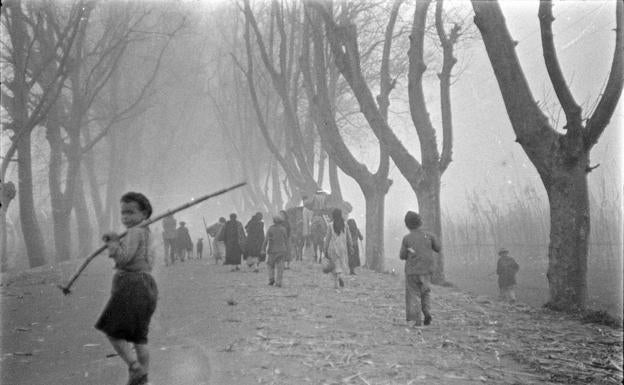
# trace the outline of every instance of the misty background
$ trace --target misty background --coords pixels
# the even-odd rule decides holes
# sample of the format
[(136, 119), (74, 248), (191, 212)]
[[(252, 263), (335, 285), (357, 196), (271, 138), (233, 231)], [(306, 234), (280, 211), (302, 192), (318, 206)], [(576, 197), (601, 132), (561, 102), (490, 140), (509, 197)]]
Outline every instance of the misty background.
[[(209, 1), (121, 2), (91, 3), (85, 35), (85, 46), (84, 89), (91, 87), (92, 105), (84, 106), (78, 138), (84, 159), (74, 194), (83, 196), (91, 233), (83, 245), (74, 216), (70, 221), (71, 242), (68, 255), (57, 256), (50, 185), (52, 151), (48, 115), (31, 129), (33, 203), (44, 240), (46, 263), (84, 257), (98, 245), (101, 232), (121, 229), (116, 203), (124, 191), (140, 191), (151, 199), (155, 214), (243, 180), (255, 179), (259, 190), (274, 191), (275, 187), (264, 188), (277, 167), (248, 106), (237, 118), (234, 97), (249, 98), (242, 70), (247, 61), (242, 37), (245, 21), (239, 2)], [(464, 289), (487, 294), (496, 294), (495, 264), (497, 248), (506, 246), (520, 265), (518, 299), (539, 306), (549, 298), (547, 277), (549, 232), (548, 198), (537, 172), (518, 144), (484, 46), (472, 20), (474, 11), (467, 1), (445, 1), (448, 17), (461, 24), (462, 37), (455, 48), (456, 63), (452, 76), (453, 159), (441, 180), (442, 228), (447, 280)], [(620, 101), (611, 120), (591, 154), (590, 165), (601, 165), (589, 173), (591, 228), (588, 280), (590, 304), (622, 314), (622, 105)], [(555, 1), (553, 30), (560, 63), (573, 94), (587, 115), (594, 108), (608, 78), (614, 49), (615, 5), (609, 1)], [(542, 59), (537, 1), (505, 1), (501, 4), (522, 68), (535, 97), (555, 128), (562, 133), (565, 122)], [(406, 70), (408, 37), (414, 5), (407, 1), (399, 13), (391, 58), (396, 85), (391, 94), (388, 121), (398, 137), (415, 156), (419, 155), (419, 141), (410, 118)], [(398, 253), (401, 237), (407, 232), (402, 221), (406, 210), (419, 210), (416, 196), (396, 166), (390, 161), (389, 178), (393, 181), (385, 199), (384, 238), (384, 270), (403, 272)], [(176, 215), (177, 221), (185, 221), (194, 240), (206, 236), (203, 226), (235, 211), (244, 224), (257, 210), (271, 215), (278, 207), (255, 204), (242, 192), (235, 192)], [(379, 163), (379, 142), (358, 111), (357, 103), (346, 88), (338, 114), (341, 135), (355, 157), (373, 171)], [(30, 268), (20, 221), (19, 203), (17, 197), (7, 211), (6, 271)], [(425, 97), (433, 126), (439, 129), (441, 120), (438, 78), (440, 49), (429, 36), (425, 45), (428, 68), (424, 77)], [(337, 170), (343, 198), (354, 207), (350, 214), (364, 230), (366, 221), (364, 196), (354, 179)], [(275, 128), (280, 124), (283, 111), (270, 89), (269, 77), (256, 56), (258, 90)], [(383, 35), (389, 3), (369, 3), (379, 18), (357, 26), (366, 32), (362, 46), (369, 46)], [(73, 2), (26, 2), (24, 14), (36, 21), (37, 7), (49, 7), (61, 25), (71, 17)], [(12, 115), (3, 102), (1, 154), (6, 155), (16, 132), (11, 130)], [(2, 84), (14, 78), (8, 59), (10, 43), (3, 14)], [(62, 89), (59, 114), (70, 117), (79, 97), (73, 96), (70, 84)], [(252, 3), (266, 36), (273, 27), (266, 19), (270, 11), (269, 2)], [(290, 198), (284, 170), (277, 168), (282, 208)], [(17, 162), (9, 162), (2, 181), (18, 182)], [(69, 164), (65, 154), (59, 165), (60, 185), (67, 187)], [(329, 163), (324, 167), (322, 189), (331, 192)], [(70, 133), (61, 130), (59, 139), (71, 146)], [(315, 152), (321, 156), (320, 138), (312, 139)], [(376, 71), (378, 62), (372, 54), (371, 72)], [(379, 87), (373, 75), (371, 86), (375, 95)], [(126, 45), (124, 51), (106, 56), (121, 45)], [(306, 103), (298, 110), (304, 117)], [(160, 224), (151, 226), (160, 234)], [(275, 193), (267, 196), (275, 204)]]

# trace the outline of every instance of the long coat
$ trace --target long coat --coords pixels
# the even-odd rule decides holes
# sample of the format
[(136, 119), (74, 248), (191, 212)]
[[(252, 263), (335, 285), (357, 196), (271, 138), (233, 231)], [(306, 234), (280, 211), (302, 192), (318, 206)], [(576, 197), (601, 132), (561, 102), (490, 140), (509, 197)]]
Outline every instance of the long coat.
[(226, 256), (224, 264), (227, 265), (237, 265), (241, 264), (241, 257), (245, 242), (245, 233), (242, 224), (237, 220), (228, 220), (226, 223), (221, 233), (220, 240), (224, 241), (226, 249)]
[(245, 228), (247, 232), (247, 237), (245, 243), (245, 256), (258, 257), (260, 254), (261, 248), (265, 238), (264, 231), (264, 221), (253, 218), (246, 224)]
[(182, 226), (177, 228), (176, 235), (176, 246), (177, 250), (193, 250), (193, 243), (190, 236), (187, 228)]

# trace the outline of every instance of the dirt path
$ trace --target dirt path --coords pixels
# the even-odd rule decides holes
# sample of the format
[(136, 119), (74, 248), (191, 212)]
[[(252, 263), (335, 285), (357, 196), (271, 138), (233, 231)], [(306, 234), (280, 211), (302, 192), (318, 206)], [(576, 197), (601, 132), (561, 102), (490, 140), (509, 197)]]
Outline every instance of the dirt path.
[[(379, 274), (364, 270), (354, 277), (349, 277), (343, 290), (335, 291), (329, 279), (317, 267), (301, 262), (285, 273), (285, 287), (280, 289), (266, 285), (266, 273), (230, 272), (229, 268), (192, 261), (169, 268), (161, 267), (155, 274), (160, 288), (160, 300), (150, 335), (152, 362), (150, 378), (152, 385), (247, 384), (454, 384), (622, 383), (622, 331), (581, 323), (560, 314), (538, 310), (522, 305), (511, 306), (483, 297), (470, 296), (452, 289), (435, 287), (433, 299), (433, 325), (416, 330), (407, 328), (404, 321), (403, 277)], [(92, 327), (107, 298), (111, 275), (110, 264), (104, 258), (88, 268), (88, 274), (79, 280), (72, 295), (65, 298), (53, 285), (72, 274), (73, 266), (4, 278), (0, 291), (2, 311), (2, 384), (60, 385), (81, 384), (125, 384), (125, 368), (104, 337)]]

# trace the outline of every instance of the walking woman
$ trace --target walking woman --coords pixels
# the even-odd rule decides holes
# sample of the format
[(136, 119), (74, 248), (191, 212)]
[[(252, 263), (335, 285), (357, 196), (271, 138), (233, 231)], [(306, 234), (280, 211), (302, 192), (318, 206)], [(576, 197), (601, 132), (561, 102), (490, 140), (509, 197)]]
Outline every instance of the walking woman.
[(359, 251), (359, 247), (358, 240), (363, 240), (363, 236), (357, 226), (355, 220), (351, 218), (352, 219), (348, 219), (347, 223), (352, 241), (353, 246), (349, 255), (348, 262), (349, 270), (351, 275), (355, 275), (355, 268), (361, 266)]
[(346, 270), (347, 261), (349, 256), (349, 252), (352, 246), (351, 236), (349, 231), (347, 231), (343, 217), (340, 209), (334, 209), (332, 212), (332, 221), (329, 227), (325, 241), (325, 248), (326, 256), (333, 262), (334, 268), (332, 272), (334, 279), (334, 284), (335, 288), (344, 287), (344, 281), (342, 276)]

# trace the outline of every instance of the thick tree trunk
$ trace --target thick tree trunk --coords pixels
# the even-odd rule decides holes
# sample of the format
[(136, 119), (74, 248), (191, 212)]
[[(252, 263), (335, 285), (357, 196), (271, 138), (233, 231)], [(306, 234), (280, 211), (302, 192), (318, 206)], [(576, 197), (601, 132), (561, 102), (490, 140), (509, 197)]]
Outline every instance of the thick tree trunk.
[(553, 174), (552, 183), (547, 183), (546, 187), (549, 199), (551, 224), (550, 234), (548, 278), (550, 293), (550, 300), (546, 305), (556, 310), (584, 308), (587, 297), (587, 286), (586, 282), (587, 266), (588, 243), (590, 232), (590, 217), (587, 180), (585, 166), (586, 162), (581, 161), (573, 168), (560, 166)]
[(52, 213), (55, 254), (55, 261), (64, 261), (70, 258), (71, 233), (70, 230), (70, 215), (71, 211), (66, 209), (66, 202), (62, 190), (62, 182), (63, 154), (62, 150), (63, 142), (61, 136), (61, 130), (58, 118), (58, 108), (55, 106), (51, 108), (47, 121), (47, 128), (46, 135), (50, 148), (50, 154), (48, 180), (50, 195), (50, 201)]
[(93, 157), (93, 153), (90, 151), (85, 155), (85, 168), (89, 184), (90, 195), (98, 225), (98, 230), (101, 235), (108, 230), (105, 225), (106, 223), (102, 200), (95, 170), (95, 166)]
[(86, 257), (91, 249), (93, 248), (93, 230), (89, 218), (89, 212), (87, 204), (81, 176), (78, 177), (74, 199), (74, 206), (78, 237), (78, 257)]
[[(385, 196), (388, 191), (381, 191), (375, 186), (362, 191), (365, 197), (366, 207), (366, 218), (365, 247), (366, 265), (368, 268), (378, 272), (384, 272), (384, 238), (383, 231), (384, 227), (385, 203)], [(352, 241), (357, 242), (357, 240)]]
[[(440, 239), (442, 239), (441, 217), (440, 192), (440, 182), (441, 176), (439, 172), (427, 173), (423, 180), (419, 183), (417, 191), (417, 198), (419, 207), (419, 211), (423, 221), (423, 229), (434, 234)], [(436, 264), (434, 273), (432, 279), (432, 283), (439, 284), (445, 284), (444, 263), (443, 251), (436, 254)]]
[(56, 261), (59, 262), (69, 260), (71, 255), (71, 238), (70, 223), (71, 215), (67, 215), (67, 211), (64, 210), (53, 213), (53, 221), (54, 227), (53, 231), (55, 242)]
[(30, 267), (36, 267), (46, 264), (45, 250), (43, 238), (36, 216), (34, 205), (32, 174), (31, 143), (31, 139), (28, 133), (18, 142), (18, 157), (19, 161), (18, 168), (18, 192), (20, 219), (24, 239)]
[(282, 209), (284, 205), (282, 196), (280, 183), (279, 176), (279, 171), (277, 162), (272, 162), (272, 171), (271, 169), (272, 175), (271, 177), (272, 181), (272, 202), (276, 212)]
[(336, 162), (329, 157), (329, 168), (328, 166), (331, 194), (333, 197), (339, 198), (341, 202), (343, 199), (340, 183), (338, 176), (338, 168)]
[(320, 151), (320, 155), (318, 161), (317, 178), (317, 182), (318, 186), (322, 189), (323, 188), (323, 184), (325, 171), (325, 165), (327, 157), (326, 153), (322, 148)]

